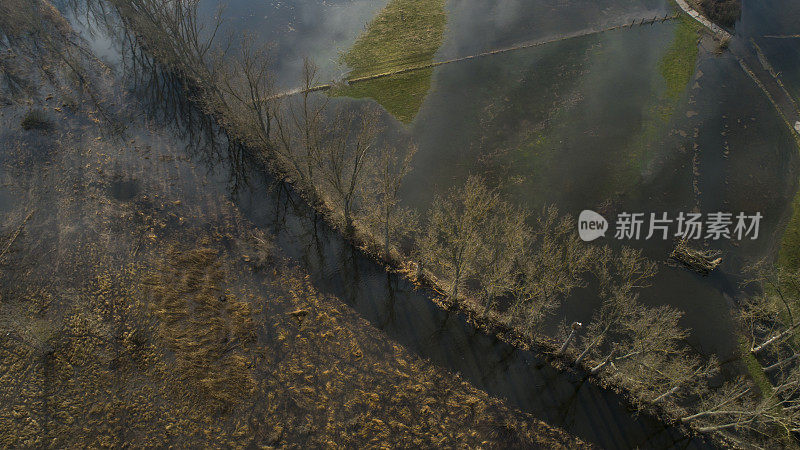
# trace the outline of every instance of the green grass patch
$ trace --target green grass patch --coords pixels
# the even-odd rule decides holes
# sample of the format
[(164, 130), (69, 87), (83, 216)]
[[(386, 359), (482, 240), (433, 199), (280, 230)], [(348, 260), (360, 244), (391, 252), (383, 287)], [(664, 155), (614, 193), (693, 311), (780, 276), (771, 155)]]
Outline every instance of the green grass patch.
[[(745, 366), (747, 372), (756, 386), (759, 390), (762, 397), (767, 398), (774, 395), (775, 388), (767, 377), (761, 365), (750, 351), (750, 344), (743, 338), (739, 336), (739, 346), (741, 355), (741, 359)], [(780, 427), (772, 426), (771, 428), (776, 434), (780, 443), (779, 448), (798, 448), (796, 442), (787, 431)]]
[[(800, 190), (795, 195), (791, 205), (792, 211), (792, 215), (782, 236), (778, 251), (777, 261), (776, 265), (781, 269), (785, 270), (790, 273), (796, 273), (800, 268)], [(793, 301), (793, 309), (797, 308), (796, 302), (800, 294), (795, 284), (781, 278), (778, 287), (783, 295)], [(768, 288), (770, 294), (777, 295), (777, 290), (770, 286)], [(795, 342), (800, 343), (795, 336)], [(783, 318), (788, 320), (788, 316)]]
[(372, 98), (380, 104), (396, 118), (404, 123), (412, 122), (422, 104), (429, 89), (433, 69), (424, 69), (418, 71), (367, 81), (334, 90), (330, 95), (339, 96), (345, 96), (355, 98)]
[(685, 15), (681, 15), (672, 44), (659, 62), (659, 71), (666, 84), (665, 98), (670, 101), (677, 102), (685, 90), (694, 72), (698, 53), (698, 32), (700, 28), (700, 24)]
[(701, 25), (687, 15), (682, 14), (678, 22), (672, 42), (658, 62), (658, 71), (665, 84), (664, 91), (649, 109), (648, 116), (645, 120), (638, 138), (634, 140), (635, 146), (631, 155), (631, 161), (637, 162), (636, 166), (629, 167), (630, 170), (622, 174), (623, 178), (632, 177), (637, 178), (636, 173), (646, 164), (650, 157), (648, 148), (659, 136), (663, 131), (665, 126), (670, 123), (695, 71), (698, 54), (698, 42)]
[[(444, 0), (391, 0), (372, 22), (342, 59), (352, 70), (347, 78), (352, 79), (430, 64), (442, 41), (446, 22)], [(358, 98), (373, 98), (397, 118), (406, 123), (412, 121), (430, 87), (432, 68), (359, 83), (332, 91), (331, 95)]]

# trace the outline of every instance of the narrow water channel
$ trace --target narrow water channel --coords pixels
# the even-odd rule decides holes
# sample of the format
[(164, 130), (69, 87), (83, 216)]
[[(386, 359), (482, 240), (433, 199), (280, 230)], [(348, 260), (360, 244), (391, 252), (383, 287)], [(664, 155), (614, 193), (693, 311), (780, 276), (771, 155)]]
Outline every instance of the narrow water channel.
[[(247, 219), (275, 235), (275, 242), (282, 252), (306, 271), (319, 291), (341, 298), (376, 327), (407, 348), (443, 367), (460, 375), (478, 388), (577, 436), (605, 448), (705, 448), (711, 445), (702, 439), (688, 437), (678, 429), (631, 409), (621, 396), (582, 379), (580, 375), (556, 370), (533, 352), (520, 350), (474, 329), (461, 314), (445, 312), (434, 305), (429, 292), (418, 290), (397, 276), (387, 273), (384, 268), (353, 247), (332, 230), (300, 199), (282, 183), (277, 183), (261, 165), (255, 163), (238, 149), (230, 148), (204, 125), (196, 122), (197, 115), (182, 101), (178, 92), (171, 92), (154, 102), (138, 84), (128, 88), (143, 101), (143, 107), (163, 123), (175, 123), (174, 133), (185, 140), (187, 155), (198, 162), (205, 163), (218, 183), (205, 187), (229, 194)], [(93, 47), (110, 49), (104, 57), (117, 61), (123, 61), (122, 56), (113, 54), (113, 38), (97, 32), (84, 35), (95, 42)], [(121, 81), (139, 78), (121, 72)], [(86, 26), (84, 22), (72, 20), (76, 27)]]
[(428, 292), (416, 289), (407, 282), (386, 272), (384, 268), (344, 241), (287, 189), (271, 187), (272, 179), (257, 167), (247, 166), (249, 185), (237, 192), (237, 204), (252, 222), (275, 233), (278, 246), (309, 273), (318, 290), (335, 295), (349, 304), (375, 326), (406, 347), (441, 366), (460, 374), (476, 387), (571, 433), (605, 448), (668, 448), (672, 447), (701, 448), (708, 446), (706, 442), (686, 437), (676, 429), (629, 408), (620, 396), (581, 379), (579, 375), (558, 371), (532, 352), (523, 351), (474, 329), (461, 314), (443, 311), (434, 305)]

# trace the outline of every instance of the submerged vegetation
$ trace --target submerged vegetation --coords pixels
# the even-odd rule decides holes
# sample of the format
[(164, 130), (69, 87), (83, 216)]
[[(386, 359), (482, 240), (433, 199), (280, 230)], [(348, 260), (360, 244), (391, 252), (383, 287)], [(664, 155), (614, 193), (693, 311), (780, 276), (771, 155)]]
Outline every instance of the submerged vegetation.
[[(442, 41), (446, 23), (444, 0), (391, 0), (369, 25), (342, 59), (351, 69), (348, 80), (430, 64)], [(373, 98), (399, 120), (406, 123), (411, 122), (419, 109), (430, 87), (433, 69), (429, 68), (385, 78), (360, 82), (351, 86), (334, 89), (333, 94), (357, 98)]]
[(696, 69), (698, 53), (699, 33), (702, 27), (694, 20), (686, 14), (681, 14), (675, 28), (673, 40), (658, 62), (659, 83), (663, 83), (664, 88), (661, 94), (653, 99), (653, 103), (648, 110), (640, 134), (633, 141), (634, 146), (630, 151), (635, 155), (637, 164), (622, 177), (638, 177), (653, 155), (649, 151), (660, 136), (666, 132), (674, 119), (676, 111), (683, 100)]
[(433, 72), (433, 68), (426, 68), (407, 73), (362, 82), (345, 87), (332, 90), (330, 95), (339, 96), (345, 96), (355, 98), (370, 98), (375, 100), (398, 120), (404, 123), (411, 123), (422, 105), (424, 98), (428, 93)]
[(677, 102), (685, 91), (695, 71), (698, 52), (698, 45), (700, 25), (686, 14), (680, 16), (673, 41), (668, 49), (659, 62), (659, 71), (665, 83), (666, 88), (664, 93), (666, 105), (661, 108), (661, 116), (666, 120), (671, 116)]
[(255, 381), (249, 367), (248, 348), (256, 341), (252, 305), (248, 302), (237, 299), (235, 295), (223, 291), (225, 276), (218, 260), (218, 251), (200, 243), (200, 247), (181, 250), (174, 248), (169, 249), (164, 265), (152, 275), (147, 283), (151, 307), (159, 320), (159, 337), (173, 354), (175, 359), (173, 368), (178, 378), (200, 396), (218, 402), (222, 405), (231, 403), (253, 394)]
[(795, 271), (800, 270), (800, 191), (795, 196), (791, 204), (792, 210), (792, 214), (788, 222), (780, 243), (778, 251), (778, 265), (786, 270)]
[(660, 135), (671, 122), (696, 70), (700, 25), (690, 17), (684, 14), (678, 20), (673, 39), (670, 45), (658, 62), (658, 70), (664, 85), (664, 91), (655, 101), (649, 112), (649, 116), (646, 120), (641, 137), (635, 144), (642, 148), (652, 145), (652, 141)]
[[(7, 446), (100, 446), (132, 441), (151, 446), (483, 446), (520, 447), (582, 444), (497, 401), (391, 342), (337, 299), (317, 293), (304, 274), (284, 261), (271, 244), (271, 237), (247, 222), (224, 195), (203, 188), (207, 177), (168, 145), (141, 150), (124, 134), (107, 139), (68, 128), (107, 122), (95, 95), (80, 95), (91, 87), (91, 76), (76, 74), (80, 64), (92, 66), (90, 58), (57, 59), (41, 53), (71, 78), (41, 74), (37, 83), (79, 79), (78, 86), (52, 86), (82, 99), (75, 123), (53, 122), (54, 173), (39, 185), (38, 166), (15, 172), (20, 163), (4, 166), (21, 204), (51, 207), (62, 213), (34, 216), (25, 209), (3, 223), (0, 322), (7, 337), (2, 346), (0, 441)], [(373, 108), (340, 107), (307, 90), (289, 99), (274, 95), (267, 50), (254, 48), (248, 37), (238, 42), (216, 42), (216, 28), (201, 30), (196, 1), (110, 0), (124, 27), (138, 75), (155, 91), (176, 82), (200, 110), (220, 126), (233, 147), (268, 165), (348, 239), (412, 280), (440, 294), (439, 305), (466, 313), (474, 323), (520, 346), (545, 351), (553, 361), (626, 392), (641, 410), (656, 410), (700, 432), (721, 433), (745, 446), (800, 431), (800, 376), (795, 336), (798, 302), (778, 289), (763, 289), (735, 310), (749, 337), (750, 365), (763, 364), (764, 378), (721, 380), (718, 359), (699, 354), (687, 344), (682, 312), (671, 306), (648, 306), (638, 298), (658, 268), (639, 251), (586, 244), (576, 236), (574, 219), (551, 206), (531, 214), (504, 198), (490, 180), (476, 175), (435, 199), (426, 218), (402, 205), (397, 194), (412, 165), (415, 148), (411, 141), (392, 146), (381, 140), (384, 116)], [(429, 63), (441, 42), (445, 22), (443, 2), (392, 0), (344, 58), (357, 77)], [(423, 71), (343, 88), (337, 94), (374, 97), (400, 120), (411, 121), (430, 83), (430, 72)], [(696, 25), (683, 21), (659, 68), (666, 86), (661, 118), (668, 121), (691, 78), (697, 55)], [(584, 324), (562, 314), (565, 305), (580, 289), (595, 293), (596, 306)], [(137, 189), (116, 197), (111, 182), (136, 178)], [(30, 160), (32, 148), (18, 139), (11, 159)], [(303, 83), (313, 87), (317, 69), (307, 60)], [(778, 285), (799, 283), (796, 274), (782, 272)]]
[(755, 292), (740, 301), (736, 310), (742, 333), (743, 359), (753, 381), (739, 380), (731, 383), (730, 389), (738, 394), (729, 398), (723, 407), (709, 408), (710, 414), (724, 419), (706, 428), (713, 430), (726, 429), (748, 430), (756, 435), (767, 436), (775, 432), (787, 446), (796, 446), (795, 434), (800, 427), (800, 412), (797, 406), (800, 399), (800, 369), (797, 346), (800, 342), (796, 318), (800, 307), (800, 292), (797, 288), (800, 278), (797, 270), (761, 263), (751, 268), (752, 281), (747, 282), (754, 285)]

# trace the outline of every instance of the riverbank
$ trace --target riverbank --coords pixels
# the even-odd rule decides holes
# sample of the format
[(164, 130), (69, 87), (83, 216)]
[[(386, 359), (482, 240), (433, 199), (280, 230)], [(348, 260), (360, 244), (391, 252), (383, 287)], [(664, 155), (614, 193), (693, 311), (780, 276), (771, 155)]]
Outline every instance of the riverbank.
[[(239, 133), (247, 128), (242, 126), (241, 119), (230, 115), (228, 110), (234, 109), (216, 101), (219, 93), (213, 78), (197, 77), (198, 67), (186, 67), (187, 62), (182, 59), (174, 60), (160, 60), (167, 70), (178, 74), (181, 79), (189, 82), (189, 89), (194, 100), (199, 99), (201, 108), (215, 115), (219, 123), (225, 124), (231, 136), (240, 140), (255, 159), (262, 159), (270, 162), (273, 169), (277, 169), (284, 179), (290, 180), (298, 195), (303, 196), (326, 221), (353, 243), (377, 260), (385, 259), (393, 270), (436, 292), (442, 284), (429, 269), (419, 270), (415, 263), (406, 259), (396, 246), (391, 252), (391, 257), (387, 258), (371, 231), (365, 224), (350, 220), (346, 210), (342, 212), (332, 200), (329, 193), (322, 195), (313, 189), (316, 185), (304, 185), (300, 182), (308, 172), (292, 172), (280, 171), (296, 163), (292, 154), (281, 148), (274, 149), (269, 141), (260, 136), (251, 137), (254, 131), (249, 131), (244, 135)], [(436, 300), (444, 310), (452, 310), (462, 312), (475, 323), (484, 322), (495, 325), (500, 329), (508, 327), (508, 341), (513, 343), (519, 348), (549, 349), (551, 354), (557, 354), (558, 343), (550, 339), (540, 339), (511, 329), (495, 311), (485, 314), (477, 314), (476, 307), (482, 309), (476, 300), (457, 297), (455, 301), (445, 300), (446, 297)], [(590, 358), (577, 358), (576, 350), (571, 349), (556, 356), (566, 361), (582, 361), (578, 372), (591, 375), (590, 369), (601, 363)], [(154, 34), (136, 33), (151, 42), (144, 47), (152, 47), (154, 42), (169, 42), (182, 37), (160, 36), (165, 32), (156, 26), (151, 28)], [(270, 158), (277, 159), (271, 150), (277, 150), (281, 158), (277, 163)], [(686, 428), (676, 422), (669, 422), (690, 434)], [(591, 380), (604, 375), (597, 374), (585, 377)], [(127, 19), (132, 23), (137, 19), (133, 14)], [(248, 105), (259, 105), (263, 102), (249, 102)], [(261, 147), (250, 143), (261, 143)], [(502, 338), (504, 333), (498, 332)]]
[[(675, 0), (678, 6), (687, 14), (707, 29), (716, 40), (720, 48), (726, 49), (730, 48), (744, 72), (748, 75), (764, 94), (773, 106), (778, 114), (792, 132), (795, 139), (800, 147), (800, 109), (791, 94), (789, 94), (779, 77), (769, 65), (755, 42), (745, 43), (734, 40), (734, 36), (711, 21), (689, 5), (685, 0)], [(752, 43), (752, 48), (747, 47)]]
[(730, 33), (712, 22), (702, 14), (693, 8), (684, 0), (674, 0), (679, 7), (688, 15), (706, 28), (716, 37), (722, 42), (729, 41), (732, 37)]
[[(795, 124), (800, 117), (797, 105), (753, 39), (748, 42), (738, 38), (711, 21), (684, 0), (674, 0), (685, 13), (704, 26), (707, 31), (715, 40), (720, 51), (729, 50), (740, 67), (760, 90), (786, 125), (800, 149), (800, 132)], [(780, 398), (779, 391), (785, 390), (780, 377), (775, 377), (773, 362), (761, 363), (754, 348), (752, 329), (748, 329), (748, 312), (740, 310), (745, 306), (737, 303), (733, 308), (740, 314), (738, 328), (740, 347), (739, 356), (746, 371), (759, 391), (761, 398)], [(797, 227), (796, 214), (790, 218), (776, 251), (775, 266), (771, 270), (778, 272), (784, 270), (795, 271), (797, 267)], [(763, 287), (759, 285), (756, 289), (764, 289), (768, 295), (779, 295), (788, 311), (793, 307), (786, 302), (796, 296), (796, 287), (792, 284), (785, 286), (777, 286), (778, 294), (774, 292), (776, 288), (770, 281), (775, 274), (771, 274), (765, 276)], [(791, 435), (786, 435), (780, 444), (793, 449), (797, 444)], [(792, 408), (785, 405), (777, 408), (776, 415), (783, 415)], [(790, 207), (797, 211), (798, 196), (796, 195)], [(746, 304), (752, 300), (745, 298), (741, 300)], [(735, 20), (731, 20), (730, 26), (734, 25)]]

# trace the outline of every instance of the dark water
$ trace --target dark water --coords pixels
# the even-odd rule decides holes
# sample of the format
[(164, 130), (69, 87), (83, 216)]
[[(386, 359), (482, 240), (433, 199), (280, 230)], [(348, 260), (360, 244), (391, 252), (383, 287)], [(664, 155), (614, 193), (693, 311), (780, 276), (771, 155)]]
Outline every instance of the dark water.
[[(179, 109), (169, 98), (180, 100), (180, 95), (159, 97), (161, 103), (153, 105), (135, 84), (129, 87), (161, 123), (177, 123), (174, 133), (187, 141), (187, 156), (204, 163), (217, 182), (205, 187), (228, 193), (249, 220), (274, 234), (277, 245), (283, 253), (306, 270), (319, 290), (339, 297), (389, 336), (420, 355), (461, 375), (475, 386), (582, 438), (608, 448), (632, 448), (705, 447), (703, 442), (687, 438), (675, 428), (668, 427), (648, 416), (631, 411), (617, 394), (601, 389), (575, 374), (558, 371), (532, 352), (519, 350), (472, 328), (460, 314), (447, 313), (434, 306), (427, 292), (417, 290), (398, 277), (386, 273), (383, 267), (366, 258), (327, 226), (285, 186), (274, 182), (263, 167), (253, 163), (239, 149), (229, 148), (209, 133), (206, 123), (195, 122), (196, 114), (187, 114), (184, 103)], [(137, 189), (135, 180), (119, 179), (110, 187), (113, 196), (126, 197)], [(113, 39), (101, 38), (96, 42), (104, 46)]]
[[(668, 123), (647, 134), (652, 109), (664, 89), (657, 65), (674, 38), (675, 22), (565, 41), (549, 46), (435, 69), (432, 88), (414, 122), (408, 127), (395, 122), (390, 132), (414, 137), (420, 148), (404, 197), (407, 203), (425, 209), (433, 195), (461, 183), (469, 173), (480, 171), (500, 180), (517, 201), (533, 209), (550, 202), (573, 214), (611, 199), (611, 211), (661, 212), (700, 211), (759, 211), (765, 216), (759, 241), (713, 244), (726, 252), (722, 270), (708, 278), (665, 266), (642, 298), (648, 304), (672, 304), (687, 312), (684, 324), (693, 330), (693, 344), (703, 351), (729, 356), (736, 350), (725, 294), (736, 295), (737, 274), (744, 263), (772, 254), (782, 232), (796, 184), (797, 149), (769, 103), (728, 53), (720, 56), (702, 47), (693, 77)], [(461, 316), (440, 311), (427, 297), (349, 247), (286, 189), (276, 188), (259, 166), (232, 164), (225, 158), (209, 158), (202, 146), (193, 148), (194, 157), (212, 161), (220, 181), (213, 189), (230, 189), (231, 180), (239, 180), (232, 195), (249, 220), (276, 233), (279, 248), (309, 272), (319, 290), (337, 295), (403, 345), (462, 376), (481, 389), (585, 439), (610, 448), (698, 446), (646, 416), (633, 414), (617, 396), (555, 369), (531, 353), (518, 350), (472, 329)], [(668, 1), (543, 2), (451, 0), (448, 4), (448, 28), (437, 58), (449, 58), (578, 30), (609, 26), (670, 11)], [(273, 42), (279, 83), (292, 87), (305, 56), (313, 57), (328, 78), (336, 78), (345, 70), (335, 56), (346, 49), (385, 2), (354, 1), (262, 3), (230, 2), (224, 14), (237, 27), (251, 31), (261, 42)], [(755, 38), (794, 93), (798, 86), (798, 40), (762, 37), (768, 33), (798, 33), (797, 8), (786, 1), (746, 2), (738, 32)], [(591, 298), (573, 298), (561, 313), (570, 320), (589, 320), (593, 304)], [(666, 258), (670, 242), (630, 242), (658, 261)], [(115, 61), (113, 38), (96, 35), (89, 39), (102, 57)], [(126, 196), (134, 187), (120, 183), (117, 194)], [(794, 12), (784, 15), (774, 13), (782, 7)], [(205, 11), (215, 10), (211, 1)]]
[(777, 70), (782, 81), (796, 102), (800, 99), (800, 3), (789, 0), (768, 0), (764, 1), (744, 0), (742, 19), (737, 26), (739, 30), (736, 34), (742, 37), (752, 38), (755, 43), (759, 45), (766, 55), (771, 65)]
[(238, 205), (250, 220), (276, 234), (279, 247), (311, 273), (314, 285), (324, 292), (333, 293), (356, 309), (362, 315), (392, 338), (426, 358), (461, 375), (475, 386), (577, 436), (606, 448), (666, 448), (676, 446), (692, 448), (707, 446), (702, 442), (686, 438), (677, 430), (668, 428), (644, 414), (637, 414), (626, 406), (617, 395), (582, 380), (579, 375), (559, 372), (532, 352), (520, 350), (475, 330), (460, 314), (444, 312), (433, 305), (427, 292), (416, 290), (402, 279), (386, 273), (384, 269), (344, 242), (288, 191), (278, 188), (278, 196), (265, 185), (270, 181), (258, 170), (249, 177), (251, 185), (238, 192)]
[[(617, 394), (601, 389), (578, 374), (558, 371), (531, 351), (523, 351), (474, 329), (461, 314), (442, 311), (431, 300), (432, 293), (416, 289), (401, 278), (387, 273), (384, 268), (341, 239), (340, 235), (331, 229), (286, 186), (275, 182), (263, 168), (234, 151), (232, 160), (209, 158), (207, 145), (190, 146), (189, 151), (198, 161), (215, 160), (211, 169), (219, 174), (220, 184), (208, 189), (225, 189), (231, 187), (230, 180), (247, 180), (231, 190), (231, 195), (247, 220), (273, 233), (278, 248), (310, 274), (314, 286), (322, 292), (335, 295), (350, 305), (375, 326), (406, 347), (439, 365), (459, 374), (478, 388), (571, 433), (605, 448), (706, 448), (709, 443), (686, 436), (678, 430), (630, 408)], [(218, 142), (215, 154), (226, 154), (221, 150)]]
[(294, 1), (271, 0), (256, 2), (249, 0), (235, 0), (224, 2), (213, 0), (204, 0), (200, 7), (206, 18), (218, 13), (220, 5), (224, 5), (222, 15), (226, 20), (222, 31), (235, 33), (237, 37), (244, 34), (252, 36), (255, 43), (270, 46), (274, 72), (279, 87), (295, 87), (302, 73), (303, 59), (307, 57), (314, 61), (321, 69), (319, 74), (322, 80), (339, 79), (347, 69), (339, 63), (339, 53), (346, 52), (374, 15), (384, 7), (388, 0), (328, 0)]
[[(652, 287), (643, 291), (642, 300), (651, 305), (671, 304), (686, 312), (683, 324), (693, 330), (692, 344), (705, 353), (718, 353), (724, 360), (737, 352), (726, 295), (736, 296), (742, 265), (770, 255), (782, 231), (782, 221), (795, 184), (796, 146), (766, 98), (727, 53), (717, 57), (712, 48), (701, 48), (693, 76), (667, 123), (654, 116), (652, 109), (663, 103), (664, 82), (658, 66), (672, 42), (678, 25), (673, 22), (576, 39), (494, 58), (438, 68), (434, 76), (434, 85), (409, 133), (419, 141), (415, 170), (410, 176), (404, 196), (409, 203), (425, 209), (432, 196), (462, 183), (470, 173), (488, 174), (503, 184), (518, 201), (536, 211), (544, 204), (554, 203), (564, 212), (576, 215), (583, 209), (598, 209), (605, 204), (609, 212), (677, 213), (697, 208), (701, 211), (760, 212), (765, 216), (757, 242), (711, 242), (710, 247), (724, 250), (724, 264), (714, 277), (706, 278), (662, 264)], [(463, 47), (472, 50), (518, 41), (525, 32), (538, 37), (537, 26), (527, 27), (521, 18), (519, 26), (465, 35)], [(596, 298), (571, 298), (563, 312), (566, 320), (588, 320)], [(629, 241), (624, 244), (643, 249), (653, 260), (664, 261), (671, 250), (672, 241)], [(563, 15), (562, 22), (577, 17), (569, 5), (549, 11), (551, 15)], [(597, 15), (578, 16), (572, 27), (595, 26)], [(638, 17), (658, 16), (668, 5), (658, 2)], [(544, 36), (555, 32), (545, 27)]]
[[(664, 264), (641, 300), (650, 305), (671, 304), (686, 312), (683, 325), (692, 330), (691, 344), (705, 354), (716, 353), (724, 360), (736, 356), (737, 348), (727, 298), (738, 296), (741, 267), (773, 254), (783, 229), (796, 181), (796, 145), (765, 97), (728, 54), (717, 55), (709, 44), (700, 48), (693, 75), (684, 92), (670, 104), (673, 112), (664, 120), (657, 111), (664, 103), (665, 82), (659, 69), (675, 38), (677, 21), (571, 39), (545, 46), (435, 68), (430, 91), (412, 124), (406, 125), (391, 120), (387, 135), (414, 139), (420, 148), (402, 194), (403, 202), (425, 212), (434, 196), (463, 183), (469, 174), (480, 173), (499, 183), (518, 203), (536, 212), (545, 204), (555, 204), (562, 212), (577, 215), (582, 209), (652, 213), (704, 212), (763, 213), (759, 240), (739, 242), (708, 242), (709, 247), (723, 250), (724, 263), (713, 277), (704, 277)], [(435, 60), (443, 60), (585, 30), (594, 30), (671, 13), (675, 6), (668, 0), (634, 1), (630, 0), (506, 1), (451, 0), (446, 3), (447, 29)], [(309, 55), (322, 69), (322, 79), (339, 78), (346, 72), (335, 55), (344, 52), (385, 3), (352, 1), (318, 2), (285, 2), (264, 3), (232, 2), (223, 13), (227, 27), (252, 31), (257, 41), (274, 45), (275, 69), (282, 85), (290, 86), (299, 76), (302, 58)], [(797, 34), (797, 2), (775, 0), (763, 2), (745, 0), (737, 40), (754, 37), (788, 84), (798, 91), (798, 39), (763, 38), (767, 34)], [(588, 321), (598, 300), (592, 295), (581, 294), (568, 300), (557, 319)], [(627, 245), (643, 249), (650, 258), (664, 263), (674, 241), (610, 241), (611, 246)]]
[(662, 0), (549, 0), (538, 1), (504, 0), (492, 2), (484, 2), (473, 0), (451, 0), (446, 3), (447, 19), (447, 29), (444, 42), (437, 56), (444, 59), (471, 54), (530, 41), (540, 40), (587, 29), (597, 29), (630, 22), (634, 19), (662, 16), (669, 11), (669, 2)]
[[(769, 102), (729, 53), (717, 55), (712, 45), (701, 46), (693, 75), (666, 121), (658, 117), (657, 109), (666, 103), (660, 66), (675, 38), (678, 23), (673, 22), (589, 36), (499, 56), (439, 67), (434, 72), (432, 87), (411, 126), (397, 125), (391, 132), (413, 137), (420, 149), (402, 195), (406, 203), (424, 211), (435, 195), (462, 184), (469, 174), (480, 173), (497, 181), (521, 204), (537, 212), (544, 204), (556, 204), (562, 212), (575, 214), (584, 209), (671, 214), (696, 209), (704, 213), (720, 211), (764, 214), (758, 241), (708, 242), (709, 247), (723, 250), (724, 262), (716, 274), (708, 278), (662, 264), (652, 287), (643, 291), (642, 300), (650, 305), (671, 304), (686, 312), (683, 324), (692, 330), (691, 344), (706, 354), (715, 353), (725, 360), (736, 355), (737, 347), (726, 297), (737, 297), (742, 266), (772, 255), (780, 238), (795, 185), (797, 147)], [(448, 26), (437, 60), (455, 57), (580, 30), (602, 28), (640, 18), (660, 16), (672, 10), (670, 2), (484, 2), (464, 0), (447, 2)], [(770, 33), (797, 33), (796, 2), (746, 2), (741, 22), (742, 38)], [(597, 299), (590, 295), (570, 299), (563, 312), (564, 319), (588, 321)], [(664, 262), (672, 248), (673, 241), (627, 241), (623, 244), (640, 248), (655, 261)], [(791, 52), (759, 40), (766, 54), (784, 52), (775, 62), (776, 70), (787, 70), (799, 60)], [(799, 40), (771, 39), (796, 50)], [(775, 19), (777, 11), (788, 11), (787, 18)], [(788, 84), (799, 72), (784, 74)]]

